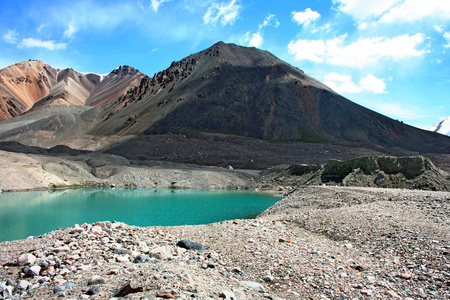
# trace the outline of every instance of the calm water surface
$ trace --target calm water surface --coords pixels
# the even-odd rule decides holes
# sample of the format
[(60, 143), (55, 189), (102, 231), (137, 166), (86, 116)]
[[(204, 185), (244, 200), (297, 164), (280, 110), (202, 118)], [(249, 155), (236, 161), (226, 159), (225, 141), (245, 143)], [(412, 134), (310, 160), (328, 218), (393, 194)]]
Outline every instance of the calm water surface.
[(101, 221), (118, 221), (137, 226), (159, 226), (204, 224), (226, 220), (241, 218), (250, 218), (254, 217), (278, 201), (279, 199), (269, 194), (235, 191), (212, 190), (208, 191), (193, 190), (127, 189), (88, 188), (90, 189), (75, 189), (47, 191), (0, 193), (0, 242), (21, 239), (31, 236), (37, 236), (59, 228), (71, 227), (75, 224), (90, 223)]

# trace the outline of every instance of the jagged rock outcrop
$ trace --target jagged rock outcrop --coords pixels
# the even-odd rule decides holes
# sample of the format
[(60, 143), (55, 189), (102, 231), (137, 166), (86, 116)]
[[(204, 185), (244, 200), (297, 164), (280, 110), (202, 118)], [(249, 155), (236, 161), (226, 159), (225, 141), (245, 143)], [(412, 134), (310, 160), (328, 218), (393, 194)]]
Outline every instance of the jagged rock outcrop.
[(439, 169), (428, 159), (421, 156), (399, 157), (381, 156), (379, 157), (361, 157), (346, 161), (334, 160), (329, 160), (326, 164), (320, 165), (290, 165), (287, 170), (292, 175), (297, 176), (301, 184), (312, 185), (327, 184), (349, 186), (380, 187), (387, 188), (400, 188), (434, 190), (450, 191), (450, 174)]

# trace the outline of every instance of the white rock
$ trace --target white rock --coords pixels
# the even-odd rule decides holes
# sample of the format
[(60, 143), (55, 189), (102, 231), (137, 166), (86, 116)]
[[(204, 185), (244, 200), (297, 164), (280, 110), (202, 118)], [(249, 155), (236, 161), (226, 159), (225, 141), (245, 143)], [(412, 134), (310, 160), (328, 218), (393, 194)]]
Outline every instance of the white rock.
[(151, 250), (149, 254), (150, 256), (151, 257), (159, 259), (168, 259), (173, 257), (173, 248), (170, 246), (161, 246), (163, 247), (158, 247)]
[(265, 289), (264, 286), (259, 283), (251, 281), (240, 281), (241, 284), (247, 288), (252, 290), (256, 292), (265, 293)]
[(33, 265), (37, 258), (33, 255), (28, 253), (25, 254), (23, 254), (18, 258), (17, 263), (19, 266), (28, 265)]

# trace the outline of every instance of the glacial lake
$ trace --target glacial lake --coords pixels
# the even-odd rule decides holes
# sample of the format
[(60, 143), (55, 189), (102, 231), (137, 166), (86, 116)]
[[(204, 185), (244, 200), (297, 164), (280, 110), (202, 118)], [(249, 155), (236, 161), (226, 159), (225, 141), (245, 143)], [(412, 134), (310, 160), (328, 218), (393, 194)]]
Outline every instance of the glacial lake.
[(37, 236), (61, 228), (71, 227), (76, 224), (91, 223), (99, 221), (116, 221), (138, 226), (165, 226), (207, 224), (226, 220), (252, 218), (274, 204), (281, 199), (267, 193), (259, 193), (243, 191), (217, 190), (129, 189), (113, 188), (86, 188), (82, 189), (72, 189), (45, 191), (0, 193), (0, 242), (22, 239), (32, 236)]

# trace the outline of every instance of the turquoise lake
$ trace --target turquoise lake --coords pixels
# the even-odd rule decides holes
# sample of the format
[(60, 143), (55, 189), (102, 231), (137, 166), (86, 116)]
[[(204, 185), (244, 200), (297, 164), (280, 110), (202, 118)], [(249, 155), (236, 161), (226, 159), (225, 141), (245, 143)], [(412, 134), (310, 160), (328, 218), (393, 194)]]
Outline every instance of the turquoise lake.
[(87, 188), (81, 189), (4, 193), (0, 194), (0, 242), (22, 239), (32, 236), (37, 236), (61, 228), (71, 227), (76, 224), (91, 223), (99, 221), (118, 221), (137, 226), (165, 226), (206, 224), (225, 220), (253, 218), (281, 199), (266, 193), (260, 193), (224, 190), (175, 190), (153, 189), (129, 189)]

